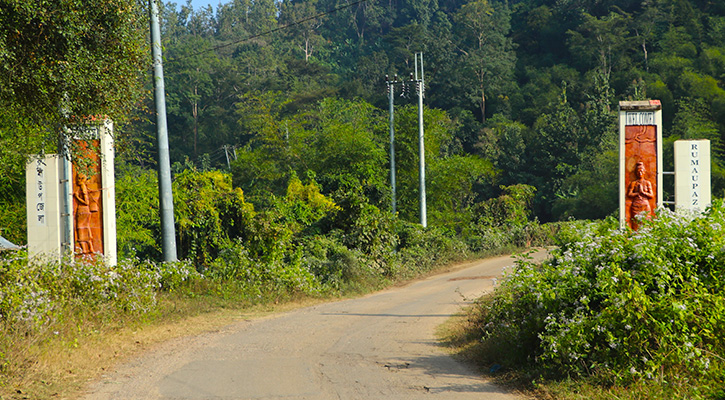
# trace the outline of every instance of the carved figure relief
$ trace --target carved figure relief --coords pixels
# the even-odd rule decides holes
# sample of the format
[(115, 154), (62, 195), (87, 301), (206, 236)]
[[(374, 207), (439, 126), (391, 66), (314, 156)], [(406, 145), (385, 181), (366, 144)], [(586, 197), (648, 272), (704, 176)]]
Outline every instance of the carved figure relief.
[(100, 173), (100, 158), (98, 154), (92, 151), (82, 142), (81, 147), (89, 151), (84, 151), (84, 155), (90, 162), (89, 176), (84, 173), (88, 167), (84, 168), (82, 173), (80, 168), (74, 166), (73, 192), (74, 216), (75, 254), (82, 256), (103, 253), (103, 228)]
[(638, 228), (636, 215), (644, 213), (649, 217), (653, 217), (657, 202), (657, 144), (656, 125), (627, 125), (625, 129), (625, 164), (626, 172), (625, 183), (626, 191), (625, 219), (632, 230)]
[(88, 188), (87, 177), (79, 172), (76, 176), (76, 188), (74, 192), (75, 204), (75, 230), (76, 252), (80, 254), (92, 254), (96, 252), (93, 244), (92, 217), (93, 212), (98, 213), (98, 208), (97, 201), (94, 200)]
[(653, 214), (653, 210), (650, 202), (654, 197), (653, 185), (649, 180), (645, 179), (646, 170), (642, 161), (636, 163), (635, 170), (636, 179), (631, 182), (627, 189), (627, 196), (630, 200), (630, 213), (629, 224), (632, 229), (638, 229), (638, 223), (637, 218), (643, 215), (650, 218)]

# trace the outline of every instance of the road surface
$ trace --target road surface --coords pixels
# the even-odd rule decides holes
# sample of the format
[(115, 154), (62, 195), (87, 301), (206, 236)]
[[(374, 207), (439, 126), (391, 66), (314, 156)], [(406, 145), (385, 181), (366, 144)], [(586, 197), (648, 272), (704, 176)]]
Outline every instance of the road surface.
[(352, 399), (459, 399), (520, 400), (520, 396), (508, 393), (449, 356), (435, 339), (435, 328), (460, 310), (461, 306), (489, 291), (504, 267), (514, 264), (512, 257), (498, 257), (469, 264), (466, 268), (418, 281), (404, 287), (383, 291), (361, 298), (324, 304), (250, 321), (241, 321), (216, 332), (169, 342), (108, 374), (88, 388), (85, 400), (162, 399)]

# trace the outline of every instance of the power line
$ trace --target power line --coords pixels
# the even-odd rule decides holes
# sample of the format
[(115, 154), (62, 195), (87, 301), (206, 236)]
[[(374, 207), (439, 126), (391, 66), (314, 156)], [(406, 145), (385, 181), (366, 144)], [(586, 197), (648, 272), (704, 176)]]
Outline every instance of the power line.
[(368, 0), (358, 0), (358, 1), (335, 8), (297, 21), (292, 22), (286, 25), (254, 35), (250, 36), (246, 38), (233, 41), (232, 42), (220, 45), (188, 55), (180, 57), (175, 57), (167, 60), (167, 63), (173, 63), (188, 58), (193, 57), (241, 43), (250, 40), (277, 32), (303, 23), (317, 18), (322, 17), (347, 8), (366, 2)]

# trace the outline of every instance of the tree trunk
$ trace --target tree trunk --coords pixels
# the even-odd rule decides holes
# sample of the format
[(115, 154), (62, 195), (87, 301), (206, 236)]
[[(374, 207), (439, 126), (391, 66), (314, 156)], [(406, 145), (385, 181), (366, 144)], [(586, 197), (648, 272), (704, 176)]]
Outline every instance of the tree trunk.
[(647, 73), (649, 69), (648, 62), (648, 53), (646, 45), (646, 41), (643, 37), (642, 43), (642, 47), (644, 54), (645, 70)]
[(198, 89), (195, 85), (194, 90), (194, 99), (192, 105), (192, 113), (194, 121), (193, 134), (193, 141), (194, 157), (195, 159), (198, 155), (197, 145), (198, 141), (198, 101), (196, 100), (198, 92)]
[(486, 123), (486, 117), (485, 113), (486, 109), (486, 105), (485, 90), (482, 84), (481, 89), (481, 104), (480, 109), (481, 111), (482, 123)]

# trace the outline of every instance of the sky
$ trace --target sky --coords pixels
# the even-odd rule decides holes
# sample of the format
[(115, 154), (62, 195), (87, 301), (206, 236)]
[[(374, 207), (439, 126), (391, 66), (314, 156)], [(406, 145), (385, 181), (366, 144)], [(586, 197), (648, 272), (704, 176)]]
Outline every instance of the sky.
[[(225, 4), (232, 0), (192, 0), (192, 5), (194, 10), (199, 10), (199, 9), (208, 5), (211, 5), (213, 10), (215, 11), (220, 3)], [(171, 0), (180, 6), (186, 4), (186, 0)], [(169, 0), (164, 0), (167, 1)]]

